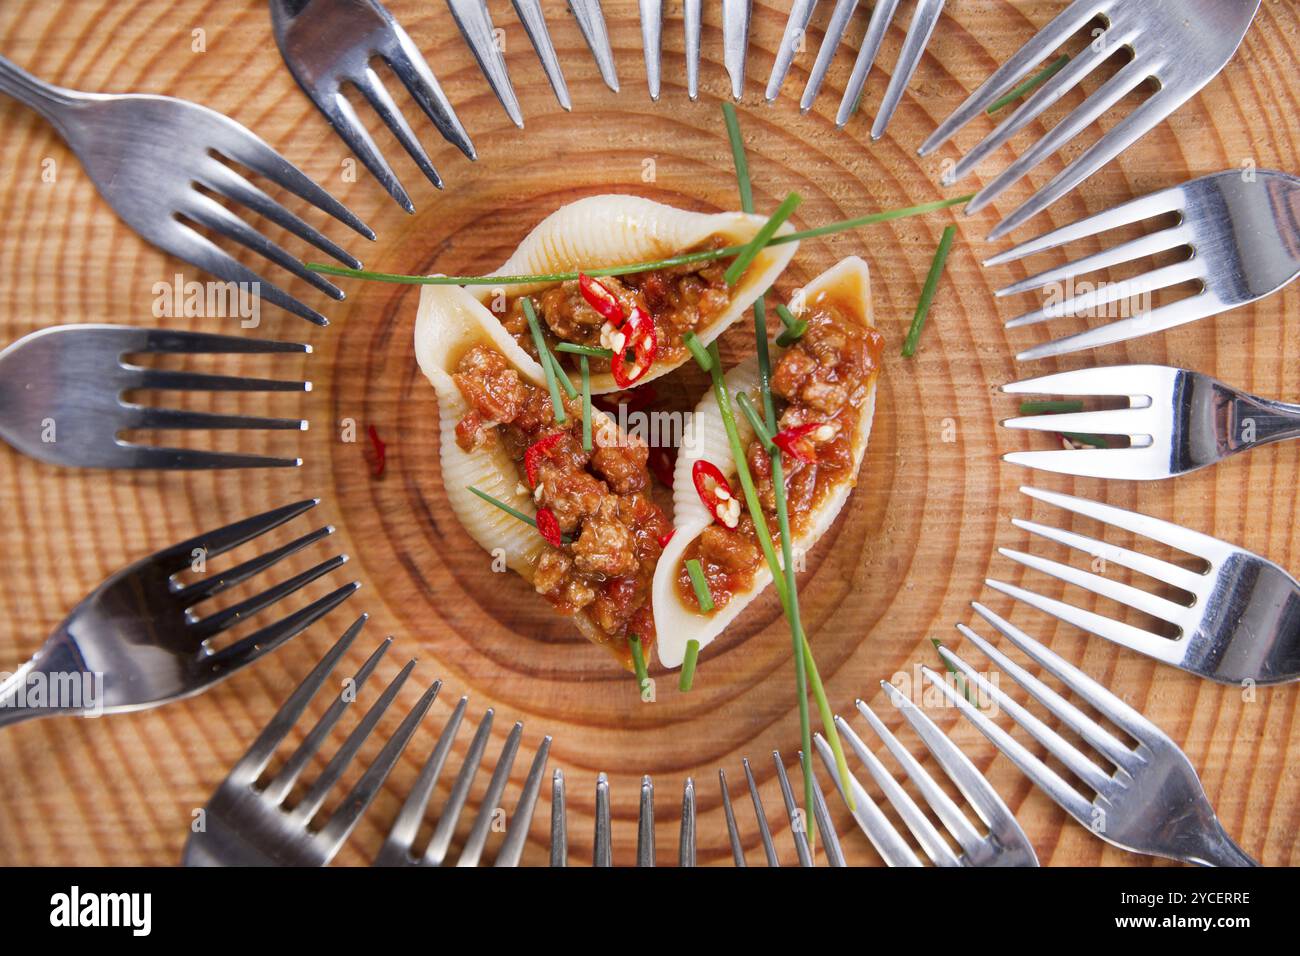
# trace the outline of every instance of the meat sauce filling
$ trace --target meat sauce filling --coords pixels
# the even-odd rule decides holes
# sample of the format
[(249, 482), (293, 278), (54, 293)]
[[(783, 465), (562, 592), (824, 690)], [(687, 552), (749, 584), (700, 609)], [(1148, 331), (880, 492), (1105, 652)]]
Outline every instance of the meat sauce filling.
[[(600, 277), (599, 282), (621, 302), (626, 313), (635, 305), (651, 316), (655, 324), (657, 347), (654, 361), (674, 363), (685, 358), (687, 350), (682, 339), (686, 333), (707, 327), (731, 302), (731, 293), (723, 277), (731, 259), (692, 263), (614, 277)], [(557, 341), (598, 348), (609, 346), (600, 336), (605, 319), (586, 302), (575, 279), (550, 287), (532, 297), (544, 335), (553, 350)], [(537, 359), (536, 347), (522, 307), (522, 297), (507, 300), (503, 325), (525, 351)], [(690, 252), (723, 248), (726, 242), (718, 236)], [(607, 359), (590, 358), (592, 372), (608, 372), (610, 363)], [(556, 357), (576, 370), (576, 356), (560, 352)]]
[(584, 613), (601, 632), (604, 643), (630, 668), (629, 635), (636, 634), (648, 654), (656, 635), (651, 605), (651, 582), (662, 548), (659, 542), (671, 529), (671, 523), (651, 498), (647, 445), (636, 439), (594, 426), (592, 452), (582, 450), (582, 402), (565, 400), (566, 423), (556, 424), (549, 391), (525, 380), (500, 352), (481, 344), (470, 349), (459, 361), (453, 378), (471, 410), (456, 425), (456, 442), (467, 452), (499, 442), (515, 464), (521, 486), (529, 487), (524, 452), (539, 440), (558, 433), (561, 437), (540, 460), (532, 493), (537, 507), (550, 509), (569, 542), (557, 547), (545, 542), (534, 571), (533, 588), (564, 614)]
[[(884, 340), (880, 333), (855, 321), (846, 308), (822, 294), (802, 317), (809, 323), (806, 333), (784, 352), (772, 371), (771, 388), (778, 405), (778, 430), (784, 430), (816, 421), (833, 426), (834, 437), (811, 444), (817, 460), (808, 463), (783, 453), (784, 482), (792, 535), (799, 538), (807, 528), (815, 509), (843, 482), (853, 480), (855, 435), (874, 375), (879, 369)], [(734, 530), (715, 520), (685, 551), (677, 576), (678, 593), (686, 606), (698, 610), (699, 603), (684, 562), (693, 558), (700, 562), (716, 610), (726, 606), (733, 596), (750, 588), (756, 570), (765, 563), (752, 520), (746, 508)], [(756, 438), (747, 446), (746, 457), (773, 541), (780, 545), (770, 456)]]

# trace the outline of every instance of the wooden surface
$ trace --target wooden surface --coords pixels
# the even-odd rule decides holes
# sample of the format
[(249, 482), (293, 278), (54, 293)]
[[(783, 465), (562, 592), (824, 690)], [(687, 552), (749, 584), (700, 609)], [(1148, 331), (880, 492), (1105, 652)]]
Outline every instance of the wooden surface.
[[(700, 862), (728, 862), (716, 769), (727, 769), (751, 864), (761, 860), (740, 761), (751, 756), (784, 862), (794, 861), (769, 752), (793, 756), (799, 742), (788, 634), (770, 594), (704, 655), (692, 694), (658, 671), (657, 702), (641, 704), (632, 683), (515, 579), (497, 575), (447, 512), (438, 470), (435, 397), (415, 367), (411, 346), (416, 290), (350, 282), (344, 304), (290, 283), (334, 321), (322, 331), (267, 306), (259, 335), (311, 342), (316, 353), (271, 364), (198, 363), (198, 367), (311, 378), (308, 396), (250, 397), (214, 406), (310, 418), (306, 435), (227, 435), (218, 446), (302, 454), (301, 470), (197, 475), (76, 473), (0, 452), (0, 622), (0, 662), (16, 667), (84, 594), (120, 565), (196, 532), (306, 495), (324, 499), (309, 522), (336, 524), (334, 543), (365, 587), (349, 605), (272, 656), (200, 698), (135, 716), (35, 721), (0, 731), (0, 861), (15, 864), (175, 864), (193, 815), (295, 683), (360, 610), (373, 619), (347, 661), (353, 668), (385, 633), (396, 636), (381, 681), (411, 656), (421, 658), (401, 707), (437, 676), (446, 683), (423, 728), (337, 862), (368, 863), (456, 698), (469, 693), (472, 716), (496, 707), (493, 756), (512, 721), (523, 720), (529, 757), (543, 734), (555, 735), (551, 766), (566, 771), (573, 861), (589, 861), (595, 774), (611, 774), (617, 863), (633, 859), (638, 778), (651, 772), (657, 785), (659, 862), (675, 862), (678, 799), (686, 775), (698, 782)], [(1146, 361), (1191, 366), (1262, 394), (1296, 399), (1300, 288), (1172, 333), (1022, 368), (1012, 354), (1047, 337), (1046, 327), (1004, 332), (1001, 322), (1034, 303), (991, 295), (1025, 268), (983, 271), (988, 228), (1030, 193), (1025, 183), (961, 228), (917, 358), (888, 361), (862, 482), (838, 524), (810, 557), (800, 588), (815, 651), (834, 707), (847, 714), (856, 696), (885, 707), (877, 682), (937, 661), (930, 638), (949, 638), (976, 597), (1020, 623), (1149, 715), (1185, 748), (1230, 834), (1267, 864), (1300, 864), (1300, 690), (1216, 687), (1016, 607), (981, 585), (991, 575), (1060, 595), (1065, 591), (995, 555), (999, 544), (1053, 553), (1009, 525), (1013, 515), (1061, 520), (1016, 492), (1022, 482), (1091, 495), (1218, 535), (1300, 570), (1295, 445), (1271, 448), (1172, 483), (1133, 486), (1032, 475), (999, 462), (999, 454), (1031, 444), (995, 425), (1015, 409), (994, 387), (1019, 377), (1099, 362)], [(562, 4), (545, 4), (575, 102), (572, 114), (560, 112), (509, 4), (492, 2), (528, 127), (516, 132), (494, 100), (441, 3), (394, 0), (389, 4), (433, 65), (480, 151), (473, 165), (416, 123), (449, 186), (437, 195), (385, 132), (380, 141), (419, 209), (408, 217), (365, 175), (346, 181), (348, 153), (283, 69), (261, 2), (50, 0), (0, 9), (0, 52), (46, 78), (78, 89), (170, 93), (212, 106), (251, 127), (360, 214), (380, 235), (372, 246), (333, 223), (326, 230), (379, 270), (477, 272), (498, 262), (539, 218), (564, 201), (599, 190), (628, 190), (699, 209), (733, 208), (736, 194), (718, 103), (727, 94), (717, 4), (707, 4), (700, 101), (685, 96), (679, 4), (668, 4), (662, 101), (647, 98), (634, 3), (606, 2), (623, 91), (609, 93)], [(950, 4), (886, 139), (872, 146), (866, 133), (902, 41), (900, 24), (891, 29), (858, 118), (838, 132), (832, 120), (852, 59), (841, 50), (813, 113), (800, 116), (796, 103), (831, 6), (824, 3), (778, 103), (761, 103), (786, 4), (756, 2), (746, 94), (740, 109), (760, 208), (771, 209), (789, 189), (801, 192), (800, 227), (940, 198), (940, 169), (992, 127), (983, 117), (935, 156), (919, 161), (914, 148), (965, 95), (1063, 4), (969, 0)], [(154, 319), (154, 283), (203, 277), (144, 244), (116, 219), (47, 123), (7, 100), (0, 107), (0, 342), (58, 322), (114, 322), (237, 332), (233, 318)], [(1021, 238), (1157, 188), (1244, 163), (1295, 171), (1300, 125), (1294, 70), (1299, 19), (1292, 3), (1266, 0), (1240, 52), (1215, 82), (1140, 144), (1017, 235)], [(872, 265), (876, 314), (896, 355), (947, 213), (805, 244), (780, 286), (787, 291), (845, 254), (862, 254)], [(932, 709), (1016, 811), (1045, 864), (1145, 865), (1077, 827), (949, 709)], [(342, 441), (342, 421), (375, 426), (388, 444), (385, 476), (372, 479), (363, 441)], [(876, 859), (833, 798), (839, 830), (853, 861)], [(543, 794), (526, 859), (543, 861), (549, 805)], [(698, 396), (704, 380), (688, 370), (664, 394)], [(503, 804), (511, 809), (528, 762), (519, 759)], [(750, 345), (739, 328), (723, 340), (733, 360)], [(1049, 126), (1059, 109), (1014, 141), (1018, 151)], [(1063, 165), (1056, 156), (1029, 178), (1041, 185)], [(1004, 148), (983, 175), (992, 176), (1014, 153)], [(288, 249), (319, 259), (290, 236)], [(1075, 590), (1069, 598), (1111, 611)], [(315, 224), (325, 218), (292, 200)]]

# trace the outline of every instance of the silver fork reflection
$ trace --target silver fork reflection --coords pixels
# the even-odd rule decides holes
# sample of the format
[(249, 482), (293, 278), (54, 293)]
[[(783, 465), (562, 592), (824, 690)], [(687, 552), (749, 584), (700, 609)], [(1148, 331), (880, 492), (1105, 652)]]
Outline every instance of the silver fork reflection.
[(1127, 399), (1128, 408), (1021, 416), (1002, 422), (1008, 428), (1116, 436), (1129, 439), (1130, 447), (1017, 452), (1002, 456), (1009, 462), (1048, 471), (1090, 477), (1133, 480), (1154, 480), (1192, 472), (1257, 446), (1300, 437), (1300, 406), (1256, 397), (1195, 371), (1154, 365), (1127, 365), (1081, 369), (1005, 385), (1002, 391), (1013, 394), (1044, 394)]
[(1190, 604), (1040, 556), (1005, 548), (998, 552), (1016, 562), (1170, 624), (1179, 634), (1173, 638), (1006, 583), (987, 579), (986, 585), (1091, 633), (1194, 674), (1224, 683), (1274, 684), (1300, 680), (1300, 583), (1278, 565), (1239, 547), (1165, 521), (1079, 497), (1022, 486), (1028, 496), (1164, 544), (1202, 560), (1209, 567), (1203, 573), (1070, 531), (1018, 518), (1012, 522), (1022, 530), (1136, 572), (1192, 595)]
[[(494, 712), (487, 709), (472, 738), (459, 773), (440, 812), (433, 834), (421, 856), (413, 855), (414, 842), (464, 716), (469, 698), (461, 697), (409, 793), (373, 865), (380, 866), (441, 866), (446, 862), (452, 838), (480, 766), (492, 728)], [(516, 756), (524, 727), (517, 721), (507, 737), (498, 756), (478, 813), (455, 864), (459, 867), (477, 867), (482, 855)], [(517, 867), (526, 841), (549, 754), (551, 738), (545, 736), (535, 756), (493, 866)]]
[(1123, 849), (1202, 865), (1249, 866), (1258, 865), (1232, 841), (1217, 818), (1193, 768), (1185, 755), (1160, 729), (1110, 691), (984, 606), (973, 602), (972, 608), (999, 633), (1137, 744), (1131, 747), (965, 625), (958, 625), (961, 634), (1116, 770), (1109, 771), (1017, 702), (946, 646), (938, 646), (942, 659), (997, 703), (999, 711), (1008, 715), (1069, 772), (1083, 787), (1097, 795), (1091, 800), (1030, 751), (936, 672), (923, 666), (923, 673), (984, 735), (1053, 800), (1096, 836)]
[(1025, 350), (1016, 357), (1020, 360), (1038, 359), (1120, 342), (1185, 324), (1262, 299), (1300, 276), (1300, 179), (1280, 172), (1228, 170), (1143, 196), (1032, 239), (985, 261), (985, 267), (997, 266), (1117, 228), (1175, 212), (1178, 223), (1011, 284), (997, 291), (999, 298), (1045, 288), (1053, 290), (1096, 271), (1185, 248), (1192, 252), (1187, 258), (1118, 282), (1099, 282), (1087, 291), (1058, 300), (1006, 322), (1010, 329), (1093, 312), (1192, 281), (1200, 286), (1194, 293), (1156, 308), (1142, 307), (1132, 316), (1123, 311), (1117, 320)]
[(1017, 85), (1022, 78), (1071, 37), (1100, 16), (1106, 25), (1083, 51), (1041, 85), (991, 133), (942, 176), (943, 185), (953, 185), (1119, 51), (1131, 51), (1132, 57), (1062, 120), (977, 193), (965, 210), (973, 215), (1099, 119), (1151, 78), (1158, 82), (1158, 88), (994, 228), (988, 239), (999, 239), (1061, 198), (1173, 113), (1215, 77), (1234, 55), (1259, 7), (1259, 0), (1075, 0), (987, 79), (924, 143), (919, 154), (925, 157)]

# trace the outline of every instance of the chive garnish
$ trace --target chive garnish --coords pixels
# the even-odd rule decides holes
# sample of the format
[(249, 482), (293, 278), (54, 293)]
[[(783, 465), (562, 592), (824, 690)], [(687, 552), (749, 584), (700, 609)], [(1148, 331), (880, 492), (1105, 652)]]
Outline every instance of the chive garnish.
[(763, 248), (770, 244), (778, 229), (793, 213), (802, 201), (800, 195), (791, 191), (777, 209), (736, 257), (724, 274), (724, 280), (729, 287), (735, 285)]
[(687, 641), (687, 648), (681, 671), (681, 675), (679, 683), (679, 690), (683, 692), (691, 691), (700, 648), (700, 642), (694, 638)]
[[(508, 504), (473, 486), (466, 486), (468, 490), (483, 500), (536, 529), (537, 524), (536, 519), (519, 511)], [(565, 534), (561, 539), (563, 543), (572, 543), (572, 538)]]
[(592, 416), (591, 393), (589, 361), (587, 356), (583, 355), (580, 359), (580, 364), (582, 388), (582, 446), (584, 451), (591, 451), (593, 446), (592, 441)]
[(710, 371), (712, 366), (712, 360), (708, 352), (698, 339), (694, 332), (686, 332), (683, 337), (683, 341), (699, 366), (706, 372)]
[(1023, 402), (1019, 408), (1020, 414), (1025, 416), (1043, 414), (1073, 413), (1082, 411), (1084, 406), (1081, 400), (1045, 401), (1031, 401)]
[[(350, 268), (324, 263), (306, 263), (307, 268), (320, 274), (373, 281), (401, 284), (447, 286), (501, 286), (527, 284), (552, 284), (578, 280), (579, 272), (505, 276), (461, 276), (397, 274)], [(975, 197), (973, 193), (957, 197), (868, 215), (774, 237), (766, 244), (777, 245), (830, 235), (863, 227), (936, 211), (966, 203)], [(586, 274), (596, 278), (625, 275), (727, 258), (741, 254), (748, 246), (738, 245), (711, 250), (704, 250), (653, 261), (585, 270)]]
[(548, 352), (548, 359), (552, 370), (558, 382), (571, 400), (577, 398), (579, 393), (560, 364), (558, 359), (553, 352)]
[(614, 352), (609, 349), (589, 346), (566, 342), (559, 342), (555, 347), (555, 351), (596, 358), (613, 359)]
[(530, 329), (546, 379), (552, 402), (555, 421), (562, 424), (567, 420), (560, 394), (555, 362), (550, 352), (540, 327), (531, 299), (526, 297), (522, 301), (522, 308)]
[(638, 635), (630, 633), (627, 638), (631, 650), (637, 682), (639, 689), (644, 689), (649, 679), (643, 649)]
[(737, 392), (736, 399), (738, 404), (765, 451), (771, 454), (777, 450), (771, 439), (771, 435), (765, 423), (747, 394), (743, 392)]
[[(948, 672), (952, 675), (956, 684), (960, 685), (963, 695), (970, 704), (975, 707), (980, 707), (977, 700), (972, 697), (971, 690), (963, 674), (956, 669), (943, 655), (939, 654), (940, 659)], [(931, 637), (931, 641), (937, 652), (943, 646), (941, 640)]]
[(915, 354), (924, 325), (956, 233), (956, 226), (950, 224), (945, 229), (933, 259), (908, 333), (902, 351), (902, 356), (909, 358)]
[(806, 321), (798, 318), (783, 304), (778, 303), (775, 308), (784, 326), (784, 330), (777, 338), (777, 344), (782, 347), (788, 347), (801, 338), (807, 330), (808, 326)]
[(700, 611), (706, 613), (714, 609), (714, 603), (712, 599), (710, 590), (699, 560), (693, 558), (686, 561), (685, 565), (692, 584)]
[(1068, 54), (1061, 54), (1058, 58), (1037, 74), (1014, 88), (1002, 97), (996, 100), (987, 108), (987, 114), (992, 115), (1016, 100), (1029, 94), (1062, 69), (1069, 62), (1070, 58)]

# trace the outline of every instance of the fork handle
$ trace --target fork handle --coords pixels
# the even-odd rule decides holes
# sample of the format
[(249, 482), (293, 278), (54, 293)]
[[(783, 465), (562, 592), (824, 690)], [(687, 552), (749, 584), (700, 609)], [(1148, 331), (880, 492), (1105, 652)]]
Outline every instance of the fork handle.
[(51, 713), (49, 709), (38, 708), (17, 703), (22, 696), (22, 690), (34, 668), (34, 662), (29, 661), (7, 679), (0, 683), (0, 727), (6, 726)]
[(1242, 451), (1261, 445), (1300, 437), (1300, 405), (1288, 403), (1239, 394), (1234, 396), (1229, 409), (1229, 418), (1230, 431), (1228, 439), (1231, 452)]
[(1203, 834), (1202, 845), (1190, 861), (1216, 867), (1257, 867), (1261, 865), (1234, 842), (1215, 817), (1210, 831)]
[(5, 57), (0, 56), (0, 90), (37, 112), (61, 130), (64, 111), (73, 104), (74, 99), (70, 92), (46, 82), (27, 72)]

